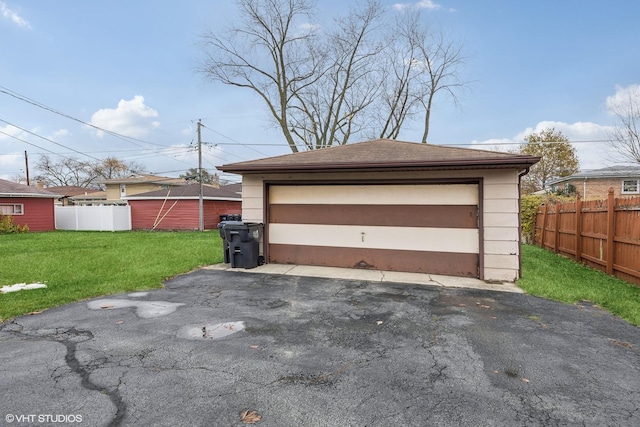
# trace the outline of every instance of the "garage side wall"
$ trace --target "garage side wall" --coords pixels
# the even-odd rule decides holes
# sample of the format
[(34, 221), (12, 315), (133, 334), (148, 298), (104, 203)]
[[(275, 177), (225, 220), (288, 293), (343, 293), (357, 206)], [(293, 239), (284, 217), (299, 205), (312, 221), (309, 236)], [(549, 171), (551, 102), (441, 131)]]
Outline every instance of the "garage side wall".
[[(327, 181), (370, 180), (395, 180), (454, 179), (465, 178), (482, 180), (482, 214), (483, 258), (481, 262), (483, 278), (490, 281), (515, 281), (519, 276), (519, 191), (517, 170), (497, 169), (498, 170), (415, 172), (382, 172), (321, 174), (320, 173), (286, 174), (247, 174), (243, 176), (243, 220), (254, 222), (266, 222), (264, 191), (266, 182), (307, 181)], [(261, 251), (263, 254), (263, 246), (261, 241)]]

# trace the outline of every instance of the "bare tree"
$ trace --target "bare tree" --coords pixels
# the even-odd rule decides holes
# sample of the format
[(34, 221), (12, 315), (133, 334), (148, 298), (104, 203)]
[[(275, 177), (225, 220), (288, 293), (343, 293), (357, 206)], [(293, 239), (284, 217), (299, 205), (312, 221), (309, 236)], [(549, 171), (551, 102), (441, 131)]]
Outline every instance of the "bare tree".
[(615, 114), (618, 122), (617, 126), (613, 128), (610, 134), (611, 142), (612, 147), (623, 157), (632, 161), (640, 163), (640, 86), (634, 85), (621, 92), (621, 97), (614, 97), (607, 100), (609, 109)]
[(312, 8), (307, 0), (238, 0), (242, 20), (222, 37), (212, 32), (203, 35), (204, 51), (206, 56), (202, 70), (210, 79), (229, 85), (251, 89), (261, 97), (281, 129), (292, 151), (298, 151), (295, 139), (290, 129), (289, 113), (297, 93), (316, 81), (322, 74), (321, 66), (323, 59), (322, 55), (316, 55), (311, 47), (316, 36), (313, 29), (297, 33), (296, 23), (308, 22)]
[(144, 172), (144, 167), (134, 162), (125, 162), (112, 157), (92, 162), (78, 160), (74, 158), (62, 158), (58, 161), (52, 160), (48, 155), (42, 155), (34, 168), (41, 173), (35, 178), (43, 182), (48, 186), (76, 186), (88, 188), (101, 188), (100, 180), (111, 179)]
[(78, 160), (74, 158), (62, 158), (57, 161), (53, 160), (47, 155), (42, 155), (35, 166), (36, 170), (40, 172), (36, 179), (43, 182), (48, 186), (71, 186), (90, 187), (95, 180), (96, 176), (91, 166), (90, 162)]
[(210, 32), (202, 36), (204, 59), (200, 71), (212, 80), (228, 85), (250, 89), (259, 95), (294, 153), (302, 147), (311, 150), (348, 142), (350, 138), (366, 135), (397, 139), (406, 120), (424, 112), (424, 143), (427, 139), (430, 119), (435, 95), (441, 91), (449, 92), (455, 98), (454, 89), (464, 84), (457, 81), (457, 68), (463, 61), (460, 49), (445, 42), (443, 35), (434, 38), (422, 25), (420, 14), (416, 10), (402, 15), (394, 27), (401, 34), (390, 36), (385, 27), (389, 27), (385, 10), (377, 0), (370, 0), (351, 10), (348, 15), (336, 19), (333, 28), (324, 28), (314, 23), (313, 0), (237, 0), (242, 19), (224, 34)]

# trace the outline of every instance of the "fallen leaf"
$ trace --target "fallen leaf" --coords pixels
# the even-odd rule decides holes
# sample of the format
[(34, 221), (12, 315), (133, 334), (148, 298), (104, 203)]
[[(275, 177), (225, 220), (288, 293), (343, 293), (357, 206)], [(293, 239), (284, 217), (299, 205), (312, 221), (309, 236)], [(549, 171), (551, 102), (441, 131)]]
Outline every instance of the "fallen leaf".
[(458, 304), (459, 307), (466, 307), (466, 304), (462, 303)]
[(256, 349), (260, 347), (257, 345), (250, 345), (249, 347), (253, 349)]
[(103, 309), (113, 308), (114, 306), (113, 304), (109, 304), (107, 305), (101, 305), (100, 308)]
[(612, 339), (610, 339), (610, 342), (615, 345), (621, 346), (629, 349), (633, 348), (632, 344), (628, 343), (629, 342), (624, 342)]
[(115, 322), (117, 323), (116, 324), (120, 325), (121, 323), (122, 325), (123, 321), (119, 320)]
[(381, 320), (377, 321), (376, 320), (376, 325), (382, 325), (383, 323), (383, 321), (379, 321)]
[(487, 305), (480, 305), (480, 307), (486, 309), (490, 309), (491, 307)]
[(530, 382), (529, 379), (525, 378), (522, 378), (522, 381), (528, 383)]
[(495, 374), (499, 374), (499, 371), (498, 370), (494, 370), (493, 373)]
[(257, 413), (256, 411), (252, 411), (246, 410), (241, 415), (241, 419), (242, 423), (249, 424), (254, 424), (260, 421), (262, 417), (262, 416)]
[(29, 315), (35, 315), (40, 314), (45, 310), (41, 310), (39, 311), (34, 311), (29, 313)]

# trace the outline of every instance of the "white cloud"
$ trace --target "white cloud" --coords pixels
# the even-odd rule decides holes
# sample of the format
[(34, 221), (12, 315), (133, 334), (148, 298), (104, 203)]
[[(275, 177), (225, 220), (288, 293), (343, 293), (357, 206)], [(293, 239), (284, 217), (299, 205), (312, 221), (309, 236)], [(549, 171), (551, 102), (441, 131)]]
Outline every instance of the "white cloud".
[(477, 148), (504, 151), (511, 151), (517, 149), (519, 145), (524, 143), (524, 137), (532, 133), (537, 133), (548, 128), (554, 128), (568, 138), (576, 149), (581, 169), (596, 169), (608, 166), (619, 160), (615, 153), (606, 141), (611, 128), (591, 122), (576, 122), (571, 124), (557, 121), (542, 121), (532, 128), (526, 128), (511, 138), (493, 139), (482, 141), (473, 140), (472, 144)]
[[(132, 100), (120, 100), (116, 109), (107, 108), (98, 110), (92, 115), (90, 123), (95, 126), (130, 137), (141, 137), (146, 135), (153, 129), (158, 127), (160, 123), (151, 119), (158, 117), (158, 112), (144, 104), (144, 96), (136, 95)], [(101, 138), (105, 135), (103, 131), (97, 131), (96, 135)]]
[(626, 87), (616, 86), (616, 93), (612, 96), (607, 97), (606, 102), (606, 106), (609, 111), (613, 113), (617, 110), (622, 111), (628, 110), (631, 106), (640, 106), (640, 85), (636, 84), (633, 84), (625, 88)]
[(70, 136), (72, 135), (69, 130), (65, 129), (61, 129), (54, 131), (50, 138), (49, 139), (55, 140), (56, 138), (61, 137), (65, 137)]
[(21, 137), (25, 135), (25, 133), (19, 129), (13, 126), (13, 125), (8, 124), (0, 128), (0, 140), (7, 139), (14, 139), (11, 137)]
[(298, 25), (298, 29), (303, 33), (312, 33), (318, 31), (321, 27), (319, 24), (305, 23)]
[(399, 11), (403, 11), (409, 8), (425, 9), (430, 10), (437, 10), (442, 8), (442, 6), (436, 3), (432, 0), (421, 0), (415, 3), (397, 3), (393, 5), (393, 8)]
[(30, 23), (8, 7), (4, 1), (0, 1), (0, 13), (4, 18), (9, 20), (20, 27), (31, 29)]

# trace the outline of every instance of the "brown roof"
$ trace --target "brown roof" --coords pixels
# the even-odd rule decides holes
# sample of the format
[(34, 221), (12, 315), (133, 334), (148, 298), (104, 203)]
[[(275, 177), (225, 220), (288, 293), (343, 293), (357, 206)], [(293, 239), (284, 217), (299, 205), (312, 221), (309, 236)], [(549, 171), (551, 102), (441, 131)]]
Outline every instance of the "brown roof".
[(539, 161), (538, 157), (532, 156), (429, 144), (414, 143), (387, 139), (378, 139), (363, 142), (332, 147), (319, 150), (308, 151), (250, 161), (228, 164), (218, 167), (221, 171), (239, 173), (288, 171), (312, 172), (331, 171), (398, 170), (419, 169), (424, 170), (498, 168), (527, 168)]
[(14, 182), (0, 179), (0, 197), (21, 197), (44, 198), (58, 198), (63, 196), (60, 194), (38, 189), (37, 188)]
[(122, 184), (145, 183), (154, 183), (168, 185), (182, 185), (188, 182), (183, 178), (176, 178), (152, 175), (146, 174), (136, 175), (126, 177), (102, 180), (102, 183), (107, 184)]
[[(199, 184), (195, 183), (187, 185), (174, 187), (123, 197), (126, 200), (138, 200), (161, 199), (199, 199)], [(203, 187), (203, 198), (210, 200), (234, 200), (241, 201), (241, 196), (235, 192), (222, 188), (218, 188), (205, 184)]]
[(73, 196), (84, 195), (92, 193), (99, 191), (100, 190), (95, 189), (77, 186), (55, 186), (51, 187), (47, 187), (46, 190), (47, 191), (58, 194), (61, 194), (65, 196)]

